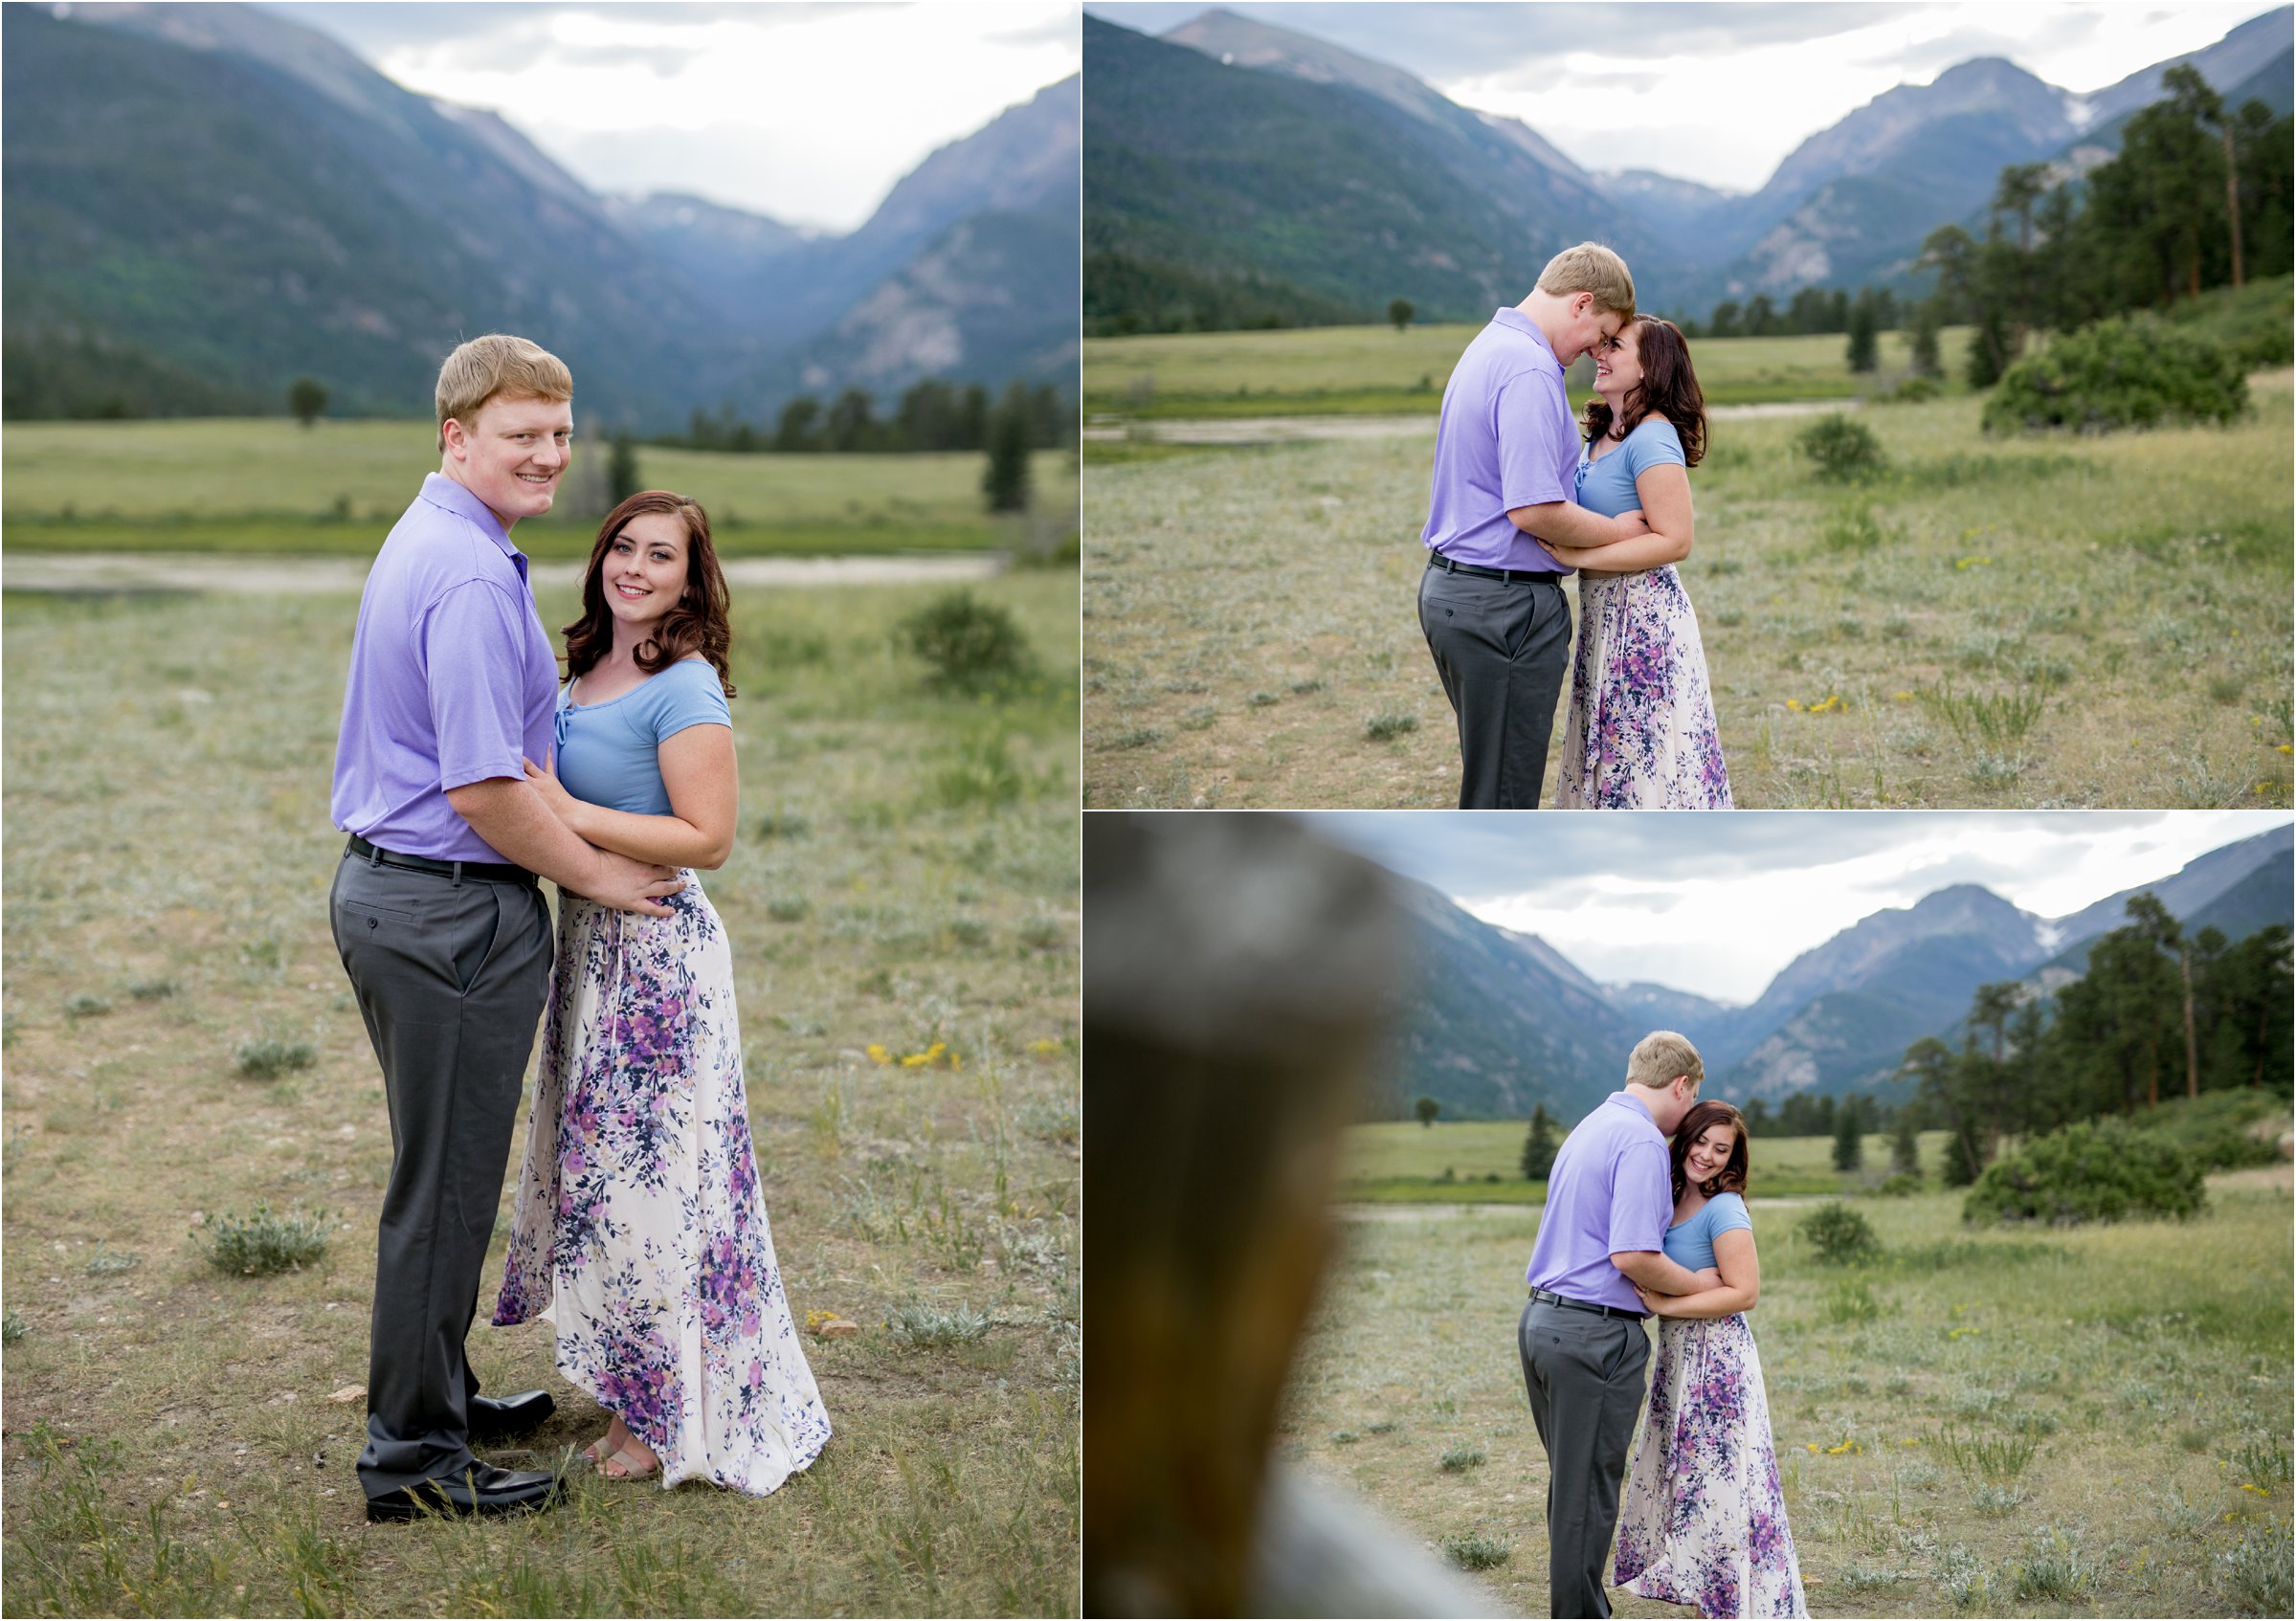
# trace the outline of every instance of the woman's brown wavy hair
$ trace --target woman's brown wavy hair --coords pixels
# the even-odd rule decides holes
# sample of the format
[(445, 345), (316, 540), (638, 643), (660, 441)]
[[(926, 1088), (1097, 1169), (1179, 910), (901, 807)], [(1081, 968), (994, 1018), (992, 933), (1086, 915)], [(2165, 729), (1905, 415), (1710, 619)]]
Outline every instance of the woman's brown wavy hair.
[[(1695, 376), (1684, 337), (1674, 323), (1657, 316), (1638, 315), (1629, 324), (1635, 331), (1643, 376), (1622, 400), (1623, 434), (1632, 433), (1647, 416), (1657, 413), (1672, 424), (1681, 442), (1686, 465), (1694, 467), (1702, 460), (1705, 446), (1706, 419), (1703, 393)], [(1583, 427), (1585, 441), (1591, 445), (1611, 431), (1612, 408), (1598, 395), (1587, 404)]]
[(604, 597), (603, 567), (612, 544), (634, 518), (651, 514), (674, 515), (683, 522), (688, 536), (686, 582), (678, 603), (658, 622), (654, 634), (635, 650), (635, 662), (650, 676), (699, 651), (714, 669), (728, 699), (736, 695), (729, 675), (729, 596), (711, 539), (707, 515), (699, 503), (686, 497), (663, 491), (644, 491), (627, 498), (610, 513), (600, 527), (582, 582), (582, 617), (563, 627), (568, 680), (577, 679), (613, 648), (613, 620)]
[(1703, 1100), (1692, 1105), (1678, 1125), (1670, 1146), (1672, 1193), (1679, 1203), (1686, 1188), (1686, 1154), (1705, 1130), (1718, 1123), (1730, 1124), (1735, 1133), (1730, 1155), (1723, 1169), (1700, 1188), (1708, 1198), (1724, 1191), (1745, 1193), (1750, 1164), (1748, 1134), (1743, 1117), (1733, 1106), (1719, 1100)]

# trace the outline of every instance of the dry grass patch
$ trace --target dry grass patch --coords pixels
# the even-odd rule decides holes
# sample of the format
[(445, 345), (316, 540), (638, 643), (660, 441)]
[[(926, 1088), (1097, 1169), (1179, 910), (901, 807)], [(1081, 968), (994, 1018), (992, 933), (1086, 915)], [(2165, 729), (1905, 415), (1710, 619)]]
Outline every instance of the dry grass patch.
[[(1749, 807), (2286, 806), (2290, 798), (2290, 393), (2285, 373), (2256, 380), (2257, 415), (2234, 428), (2038, 441), (1984, 441), (1971, 397), (1869, 411), (1895, 474), (1847, 491), (1818, 483), (1794, 447), (1794, 419), (1717, 423), (1709, 461), (1693, 475), (1700, 538), (1682, 573), (1698, 611), (1736, 803)], [(1417, 437), (1210, 450), (1085, 469), (1085, 791), (1093, 807), (1438, 807), (1457, 802), (1457, 733), (1415, 618), (1431, 440)]]
[[(791, 1304), (862, 1323), (858, 1337), (807, 1343), (837, 1435), (818, 1464), (769, 1499), (580, 1480), (566, 1509), (519, 1522), (367, 1527), (351, 1465), (363, 1440), (364, 1403), (327, 1398), (365, 1380), (375, 1212), (390, 1152), (379, 1077), (329, 940), (324, 899), (343, 837), (327, 828), (328, 775), (354, 606), (351, 598), (10, 599), (7, 648), (6, 1605), (10, 1613), (1069, 1613), (1077, 1588), (1078, 1209), (1075, 688), (1059, 677), (987, 699), (936, 698), (888, 631), (926, 591), (735, 592), (735, 721), (747, 792), (735, 855), (703, 882), (734, 939), (752, 1130)], [(551, 1387), (561, 1414), (504, 1462), (551, 1463), (602, 1430), (604, 1415), (555, 1378), (547, 1325), (473, 1331), (473, 1358), (489, 1389)], [(268, 1276), (219, 1275), (197, 1238), (257, 1205), (326, 1222), (324, 1250)], [(1074, 578), (1048, 573), (978, 588), (1015, 614), (1045, 671), (1075, 668)], [(967, 754), (992, 748), (1010, 769), (987, 799), (941, 780)], [(963, 1336), (919, 1340), (885, 1326), (903, 1308), (965, 1324)], [(308, 1064), (246, 1067), (243, 1055), (302, 1050)], [(111, 1001), (100, 1018), (69, 1012), (80, 995)], [(546, 599), (546, 624), (570, 617), (572, 601)]]

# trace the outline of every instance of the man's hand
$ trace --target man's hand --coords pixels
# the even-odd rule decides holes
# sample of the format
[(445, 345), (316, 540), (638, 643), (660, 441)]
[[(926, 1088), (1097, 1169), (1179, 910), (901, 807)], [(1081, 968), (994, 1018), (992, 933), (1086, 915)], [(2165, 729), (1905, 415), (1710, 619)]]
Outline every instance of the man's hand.
[(1613, 542), (1633, 540), (1652, 532), (1642, 509), (1635, 509), (1618, 515), (1611, 521), (1614, 530), (1609, 539)]
[(561, 883), (566, 888), (604, 906), (658, 917), (671, 915), (671, 909), (658, 903), (658, 899), (680, 891), (687, 885), (671, 868), (637, 861), (609, 851), (593, 850), (599, 870), (596, 877), (582, 883)]
[(554, 815), (536, 788), (524, 778), (491, 778), (447, 789), (448, 801), (486, 844), (514, 863), (559, 884), (561, 888), (613, 908), (663, 918), (671, 913), (658, 899), (685, 887), (670, 868), (637, 862), (588, 844)]

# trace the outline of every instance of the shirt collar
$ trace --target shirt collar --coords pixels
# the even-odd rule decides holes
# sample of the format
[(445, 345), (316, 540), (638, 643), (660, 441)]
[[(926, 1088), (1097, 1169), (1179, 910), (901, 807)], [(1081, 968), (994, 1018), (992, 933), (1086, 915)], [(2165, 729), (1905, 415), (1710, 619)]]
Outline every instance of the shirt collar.
[(1621, 1091), (1613, 1094), (1606, 1099), (1607, 1103), (1628, 1108), (1636, 1112), (1655, 1129), (1655, 1120), (1647, 1106), (1630, 1093)]
[(1550, 360), (1555, 359), (1551, 344), (1534, 322), (1518, 307), (1503, 306), (1494, 313), (1493, 321), (1533, 340), (1548, 355)]
[(464, 486), (441, 474), (434, 473), (426, 476), (420, 498), (435, 506), (453, 512), (473, 522), (491, 539), (524, 578), (525, 557), (510, 541), (498, 517), (473, 493)]

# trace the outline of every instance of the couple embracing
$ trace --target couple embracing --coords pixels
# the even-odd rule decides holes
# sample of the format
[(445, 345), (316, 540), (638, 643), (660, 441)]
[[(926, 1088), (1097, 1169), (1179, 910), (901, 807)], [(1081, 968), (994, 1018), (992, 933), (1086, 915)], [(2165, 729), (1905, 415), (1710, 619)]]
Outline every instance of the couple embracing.
[[(610, 1478), (702, 1479), (762, 1495), (814, 1460), (831, 1431), (782, 1287), (749, 1136), (728, 938), (693, 873), (721, 865), (731, 848), (737, 801), (725, 588), (701, 507), (666, 491), (630, 497), (601, 525), (583, 576), (581, 616), (565, 629), (565, 686), (511, 529), (550, 510), (571, 453), (573, 379), (561, 360), (523, 338), (492, 334), (461, 344), (442, 365), (435, 398), (441, 461), (377, 553), (359, 606), (334, 775), (332, 818), (349, 835), (330, 897), (334, 936), (383, 1074), (394, 1151), (380, 1217), (365, 1449), (357, 1462), (370, 1521), (507, 1513), (547, 1506), (562, 1477), (484, 1465), (471, 1445), (537, 1428), (554, 1410), (547, 1391), (486, 1397), (465, 1353), (537, 1019), (546, 1014), (532, 1119), (494, 1322), (554, 1321), (559, 1371), (607, 1410), (609, 1426), (583, 1454)], [(560, 887), (556, 941), (539, 880)]]
[[(1500, 309), (1463, 353), (1445, 387), (1437, 440), (1418, 608), (1421, 626), (1459, 725), (1462, 809), (1537, 808), (1565, 664), (1572, 664), (1572, 694), (1556, 798), (1563, 807), (1728, 809), (1732, 805), (1696, 618), (1674, 566), (1691, 551), (1693, 516), (1687, 471), (1703, 457), (1705, 410), (1683, 334), (1671, 322), (1636, 312), (1633, 278), (1616, 253), (1589, 242), (1557, 254), (1519, 306)], [(1586, 353), (1594, 356), (1594, 396), (1575, 422), (1566, 394), (1565, 367)], [(1562, 576), (1578, 571), (1580, 616), (1575, 661)]]
[[(1640, 1598), (1696, 1608), (1701, 1616), (1805, 1616), (1808, 1612), (1782, 1497), (1759, 1360), (1746, 1315), (1759, 1298), (1759, 1266), (1744, 1194), (1750, 1158), (1744, 1122), (1730, 1104), (1698, 1099), (1704, 1062), (1684, 1036), (1657, 1031), (1633, 1049), (1624, 1086), (1578, 1123), (1556, 1154), (1527, 1275), (1529, 1299), (1520, 1320), (1518, 1343), (1535, 1426), (1548, 1455), (1551, 1615), (1597, 1618), (1611, 1613), (1601, 1573), (1616, 1529), (1615, 1582)], [(1645, 1419), (1635, 1441), (1650, 1348), (1642, 1319), (1661, 1319)]]

